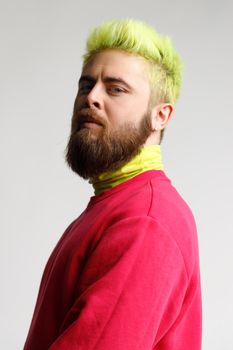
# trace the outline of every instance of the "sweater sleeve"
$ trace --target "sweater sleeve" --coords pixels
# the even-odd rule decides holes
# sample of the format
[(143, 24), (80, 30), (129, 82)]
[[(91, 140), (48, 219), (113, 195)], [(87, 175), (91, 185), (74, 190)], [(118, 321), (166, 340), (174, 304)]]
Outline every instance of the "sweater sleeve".
[(155, 346), (176, 320), (180, 311), (188, 284), (188, 280), (183, 258), (179, 248), (171, 235), (162, 228), (160, 224), (150, 217), (134, 217), (119, 221), (106, 230), (90, 255), (83, 271), (81, 279), (77, 288), (77, 296), (74, 304), (67, 314), (60, 331), (60, 335), (48, 350), (104, 350), (108, 349), (115, 350), (150, 349)]

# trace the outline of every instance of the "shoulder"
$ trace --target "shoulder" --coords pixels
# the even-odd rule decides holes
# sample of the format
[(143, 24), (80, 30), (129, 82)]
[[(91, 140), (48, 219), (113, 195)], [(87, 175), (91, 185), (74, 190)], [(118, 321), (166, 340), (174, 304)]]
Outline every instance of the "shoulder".
[(154, 240), (155, 245), (161, 244), (162, 247), (174, 245), (182, 256), (189, 276), (194, 270), (199, 258), (198, 247), (198, 241), (196, 223), (191, 209), (185, 200), (173, 185), (169, 178), (163, 172), (152, 174), (146, 178), (147, 181), (142, 182), (137, 186), (136, 190), (129, 193), (122, 206), (122, 216), (131, 222), (134, 227), (145, 227), (148, 235), (148, 240)]
[(198, 255), (197, 235), (195, 221), (190, 208), (172, 184), (169, 178), (161, 171), (149, 171), (139, 175), (124, 183), (110, 190), (100, 197), (95, 206), (96, 215), (95, 222), (101, 221), (100, 229), (107, 232), (122, 233), (124, 236), (127, 231), (128, 238), (138, 240), (145, 234), (145, 240), (163, 249), (166, 245), (178, 250), (182, 256), (188, 271), (192, 270)]
[(187, 270), (191, 274), (199, 263), (198, 238), (196, 223), (192, 210), (185, 200), (171, 183), (165, 182), (158, 186), (151, 179), (151, 189), (152, 193), (151, 198), (151, 206), (147, 215), (156, 220), (176, 243), (183, 257)]

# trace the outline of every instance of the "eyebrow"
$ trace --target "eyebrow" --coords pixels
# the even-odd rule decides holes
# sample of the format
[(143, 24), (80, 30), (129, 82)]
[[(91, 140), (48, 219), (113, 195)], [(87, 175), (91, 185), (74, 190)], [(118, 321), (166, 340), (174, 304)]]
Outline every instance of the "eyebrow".
[[(102, 80), (106, 83), (120, 83), (124, 85), (129, 89), (133, 90), (133, 87), (129, 84), (123, 79), (118, 77), (117, 77), (110, 76), (106, 77)], [(93, 85), (96, 81), (96, 79), (89, 75), (82, 75), (79, 80), (79, 84), (83, 81), (87, 81), (93, 83)]]
[(82, 81), (86, 81), (90, 82), (95, 83), (96, 81), (94, 78), (89, 75), (82, 75), (79, 80), (79, 85)]

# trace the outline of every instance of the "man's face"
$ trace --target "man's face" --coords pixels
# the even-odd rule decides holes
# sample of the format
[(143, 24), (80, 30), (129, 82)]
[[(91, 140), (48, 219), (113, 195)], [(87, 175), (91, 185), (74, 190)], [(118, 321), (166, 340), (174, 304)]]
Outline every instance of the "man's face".
[(150, 87), (146, 72), (147, 66), (145, 60), (140, 57), (118, 50), (106, 50), (94, 55), (89, 61), (84, 68), (79, 81), (79, 87), (77, 96), (75, 101), (71, 127), (71, 134), (67, 147), (66, 160), (68, 164), (76, 173), (85, 178), (90, 178), (100, 174), (106, 171), (115, 170), (127, 162), (140, 151), (151, 133), (150, 124)]

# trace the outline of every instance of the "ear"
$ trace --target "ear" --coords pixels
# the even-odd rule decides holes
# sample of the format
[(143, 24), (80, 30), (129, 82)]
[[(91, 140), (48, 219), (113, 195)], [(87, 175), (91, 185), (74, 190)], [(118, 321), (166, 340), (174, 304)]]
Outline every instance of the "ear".
[(153, 132), (154, 131), (158, 131), (164, 129), (169, 121), (172, 115), (174, 108), (172, 104), (168, 103), (161, 103), (163, 104), (156, 105), (152, 110), (151, 116), (152, 116), (151, 120), (152, 124), (151, 124)]

